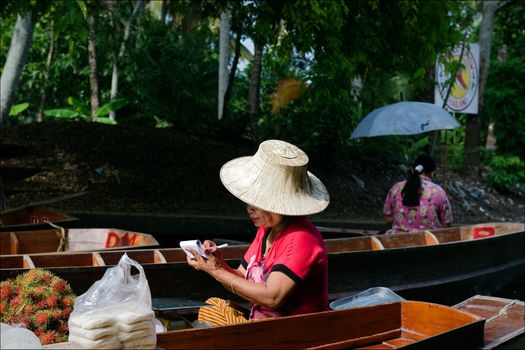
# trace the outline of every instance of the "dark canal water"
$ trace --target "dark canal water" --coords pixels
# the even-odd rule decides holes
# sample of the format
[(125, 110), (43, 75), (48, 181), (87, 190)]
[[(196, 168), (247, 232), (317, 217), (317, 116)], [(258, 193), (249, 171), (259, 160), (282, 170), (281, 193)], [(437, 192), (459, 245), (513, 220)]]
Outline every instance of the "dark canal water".
[(511, 299), (517, 299), (525, 302), (525, 274), (519, 278), (515, 280), (498, 292), (494, 293), (494, 296), (499, 297)]

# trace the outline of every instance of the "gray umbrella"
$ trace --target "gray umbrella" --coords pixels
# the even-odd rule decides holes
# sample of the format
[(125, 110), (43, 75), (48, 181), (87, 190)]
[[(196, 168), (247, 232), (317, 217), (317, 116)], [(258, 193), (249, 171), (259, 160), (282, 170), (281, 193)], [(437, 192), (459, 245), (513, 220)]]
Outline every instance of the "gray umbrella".
[(389, 105), (376, 109), (367, 115), (359, 124), (352, 134), (351, 139), (362, 137), (368, 137), (392, 135), (412, 135), (437, 130), (449, 130), (461, 126), (452, 115), (442, 108), (434, 104), (423, 102), (399, 102), (394, 104)]
[[(367, 115), (358, 125), (351, 135), (351, 139), (363, 137), (368, 137), (394, 135), (410, 135), (423, 133), (435, 130), (450, 130), (460, 126), (456, 119), (444, 109), (434, 104), (423, 102), (403, 101), (376, 109)], [(446, 192), (447, 148), (447, 142), (445, 142), (445, 146), (443, 162), (443, 188)]]

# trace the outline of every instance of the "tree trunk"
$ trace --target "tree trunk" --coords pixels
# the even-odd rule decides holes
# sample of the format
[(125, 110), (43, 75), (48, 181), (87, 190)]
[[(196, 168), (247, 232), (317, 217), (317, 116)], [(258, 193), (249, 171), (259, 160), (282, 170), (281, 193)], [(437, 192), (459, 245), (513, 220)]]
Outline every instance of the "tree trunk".
[(248, 101), (250, 110), (250, 114), (255, 115), (259, 115), (260, 86), (261, 73), (262, 65), (262, 51), (263, 45), (258, 42), (254, 42), (254, 53), (250, 81)]
[[(114, 44), (111, 57), (112, 61), (112, 73), (111, 86), (110, 99), (113, 100), (117, 93), (118, 89), (118, 68), (117, 64), (118, 58), (118, 53), (116, 49), (117, 35), (117, 29), (114, 20), (114, 16), (115, 0), (106, 0), (106, 5), (108, 9), (109, 15), (109, 24), (111, 35), (112, 40)], [(116, 116), (114, 111), (110, 111), (109, 117), (111, 120), (115, 120)]]
[[(496, 146), (497, 141), (496, 137), (494, 134), (494, 129), (495, 125), (494, 121), (490, 120), (489, 123), (488, 127), (486, 140), (485, 144), (485, 148), (489, 150), (494, 151), (497, 149), (497, 144)], [(502, 45), (498, 50), (497, 60), (501, 62), (506, 61), (507, 57), (507, 49), (506, 45)]]
[(32, 12), (29, 11), (22, 15), (18, 15), (9, 50), (0, 80), (0, 125), (6, 125), (11, 107), (14, 101), (18, 87), (21, 73), (27, 59), (32, 40), (32, 36), (34, 31), (35, 22), (32, 17)]
[(88, 15), (87, 19), (88, 27), (88, 51), (89, 73), (89, 80), (91, 92), (91, 96), (90, 100), (91, 104), (91, 120), (96, 122), (97, 118), (96, 112), (100, 105), (99, 98), (99, 89), (97, 75), (97, 63), (95, 43), (96, 36), (95, 27), (95, 18), (93, 6), (91, 6)]
[(480, 65), (479, 86), (478, 115), (469, 115), (467, 121), (465, 139), (465, 146), (464, 155), (466, 166), (473, 168), (479, 168), (480, 162), (480, 156), (481, 136), (480, 138), (481, 122), (479, 116), (483, 114), (484, 94), (489, 71), (492, 37), (495, 18), (495, 14), (498, 8), (497, 0), (487, 0), (483, 2), (482, 24), (481, 24), (479, 41), (480, 45)]
[(232, 93), (234, 80), (240, 56), (242, 34), (238, 32), (235, 44), (235, 52), (229, 77), (228, 81), (228, 85), (224, 97), (223, 110), (222, 114), (224, 118), (227, 118), (228, 112), (228, 106), (230, 98)]
[(43, 111), (45, 106), (47, 85), (49, 78), (51, 62), (53, 57), (55, 44), (54, 39), (54, 21), (51, 22), (51, 27), (49, 35), (50, 41), (48, 53), (46, 61), (46, 69), (45, 73), (44, 80), (41, 91), (41, 98), (39, 107), (36, 118), (38, 122), (43, 122)]
[[(131, 30), (131, 24), (132, 20), (143, 7), (144, 0), (138, 0), (136, 3), (130, 18), (122, 21), (124, 25), (124, 33), (123, 37), (118, 54), (113, 54), (112, 73), (111, 87), (110, 100), (114, 101), (118, 93), (119, 74), (118, 67), (118, 63), (124, 55), (125, 51), (126, 43), (129, 37)], [(116, 120), (116, 111), (110, 111), (109, 119)], [(113, 4), (108, 3), (111, 8)], [(115, 29), (115, 39), (116, 37), (116, 27)]]
[(167, 0), (162, 0), (161, 7), (161, 19), (160, 17), (161, 22), (165, 24), (167, 12)]
[(218, 82), (218, 119), (221, 120), (223, 116), (224, 98), (228, 83), (228, 70), (229, 48), (229, 43), (230, 21), (229, 15), (227, 11), (223, 11), (220, 16), (220, 29), (219, 52)]

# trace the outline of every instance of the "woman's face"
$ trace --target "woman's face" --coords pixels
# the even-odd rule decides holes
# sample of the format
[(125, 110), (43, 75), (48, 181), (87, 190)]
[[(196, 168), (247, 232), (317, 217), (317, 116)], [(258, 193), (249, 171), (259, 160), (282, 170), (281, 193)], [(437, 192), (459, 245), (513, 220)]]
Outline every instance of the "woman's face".
[(253, 223), (257, 227), (270, 227), (274, 228), (278, 226), (283, 220), (283, 216), (279, 214), (269, 212), (259, 208), (247, 204), (247, 211), (249, 216)]

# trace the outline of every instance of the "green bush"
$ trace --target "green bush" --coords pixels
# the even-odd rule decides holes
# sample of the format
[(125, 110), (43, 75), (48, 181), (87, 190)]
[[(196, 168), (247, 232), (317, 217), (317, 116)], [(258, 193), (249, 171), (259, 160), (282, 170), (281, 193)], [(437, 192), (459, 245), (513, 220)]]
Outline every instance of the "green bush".
[(512, 193), (523, 194), (525, 187), (525, 163), (523, 159), (517, 156), (504, 156), (495, 155), (490, 160), (488, 166), (490, 170), (486, 175), (486, 177), (490, 184), (499, 191), (505, 193)]
[(525, 118), (522, 117), (525, 113), (525, 79), (525, 67), (520, 59), (511, 59), (503, 62), (497, 61), (491, 62), (490, 74), (488, 78), (485, 102), (483, 111), (484, 117), (482, 120), (494, 122), (494, 134), (497, 140), (497, 153), (504, 154), (513, 154), (517, 155), (521, 154), (525, 146)]

